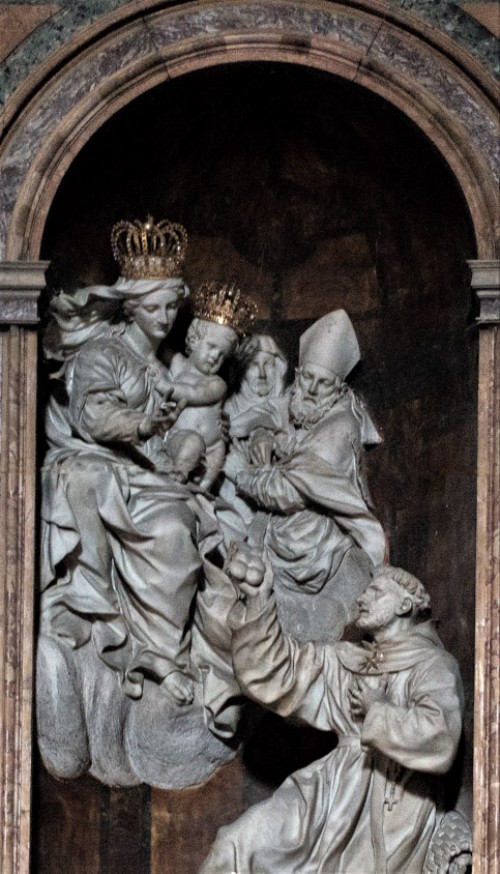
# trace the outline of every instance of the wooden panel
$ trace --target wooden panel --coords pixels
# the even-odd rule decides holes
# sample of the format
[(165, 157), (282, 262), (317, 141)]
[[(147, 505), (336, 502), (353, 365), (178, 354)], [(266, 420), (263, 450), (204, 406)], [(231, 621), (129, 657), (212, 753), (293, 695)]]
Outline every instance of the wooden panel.
[[(38, 874), (103, 874), (100, 864), (101, 854), (101, 811), (105, 807), (109, 790), (88, 777), (66, 782), (53, 779), (41, 765), (37, 772), (34, 790), (33, 817), (33, 853), (32, 870)], [(121, 868), (120, 874), (128, 874), (134, 870)]]
[(152, 790), (151, 813), (151, 874), (195, 874), (206, 855), (219, 827), (236, 819), (244, 810), (243, 790), (244, 786), (244, 770), (241, 762), (239, 758), (222, 767), (204, 786), (178, 791), (165, 792), (158, 790)]
[(145, 786), (124, 790), (110, 789), (105, 821), (103, 819), (101, 842), (101, 872), (109, 872), (109, 874), (150, 874), (150, 788)]

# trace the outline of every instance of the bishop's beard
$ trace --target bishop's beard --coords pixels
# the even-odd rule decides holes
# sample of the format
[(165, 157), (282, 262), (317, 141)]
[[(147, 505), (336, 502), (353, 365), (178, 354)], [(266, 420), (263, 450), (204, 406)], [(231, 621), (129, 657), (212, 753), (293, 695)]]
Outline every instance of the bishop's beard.
[(314, 396), (309, 396), (307, 392), (302, 389), (298, 383), (293, 383), (291, 390), (289, 408), (292, 420), (295, 426), (307, 429), (313, 427), (320, 422), (347, 390), (347, 385), (344, 383), (339, 387), (334, 388), (331, 394), (321, 400)]

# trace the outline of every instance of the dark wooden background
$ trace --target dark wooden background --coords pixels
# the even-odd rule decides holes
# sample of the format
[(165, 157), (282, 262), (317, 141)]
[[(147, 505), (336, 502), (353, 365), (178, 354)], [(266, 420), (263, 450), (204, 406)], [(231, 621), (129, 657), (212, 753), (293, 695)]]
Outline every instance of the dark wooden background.
[[(68, 290), (94, 282), (113, 282), (117, 273), (109, 251), (109, 232), (114, 221), (147, 216), (184, 222), (192, 237), (185, 271), (192, 287), (206, 279), (234, 280), (260, 304), (261, 328), (273, 334), (296, 365), (299, 335), (312, 320), (341, 305), (350, 313), (357, 331), (364, 358), (352, 381), (367, 402), (386, 440), (369, 455), (370, 480), (379, 515), (391, 537), (391, 560), (421, 576), (430, 589), (443, 640), (460, 662), (468, 697), (464, 751), (453, 779), (461, 785), (461, 805), (470, 810), (470, 749), (473, 684), (475, 497), (476, 337), (473, 329), (466, 260), (476, 255), (469, 216), (456, 181), (431, 144), (396, 109), (358, 87), (322, 73), (284, 65), (246, 64), (213, 69), (173, 81), (136, 100), (99, 131), (72, 165), (59, 190), (48, 217), (42, 256), (51, 260), (50, 286)], [(86, 777), (72, 783), (57, 782), (38, 765), (34, 776), (34, 874), (194, 874), (219, 827), (268, 794), (289, 771), (326, 751), (332, 739), (286, 726), (270, 715), (255, 718), (244, 754), (216, 774), (205, 786), (167, 793), (143, 787), (126, 790), (109, 789)], [(180, 316), (175, 341), (180, 347), (188, 315)], [(46, 383), (41, 373), (42, 406)]]

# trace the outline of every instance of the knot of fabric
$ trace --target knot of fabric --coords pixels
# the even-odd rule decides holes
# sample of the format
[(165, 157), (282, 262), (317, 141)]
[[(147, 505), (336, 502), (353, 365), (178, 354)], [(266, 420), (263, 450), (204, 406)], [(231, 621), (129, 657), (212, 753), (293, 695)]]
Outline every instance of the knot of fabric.
[(366, 652), (365, 659), (360, 662), (360, 672), (365, 673), (378, 673), (379, 670), (384, 660), (384, 654), (382, 650), (378, 649), (376, 643), (364, 641), (363, 640), (362, 645)]

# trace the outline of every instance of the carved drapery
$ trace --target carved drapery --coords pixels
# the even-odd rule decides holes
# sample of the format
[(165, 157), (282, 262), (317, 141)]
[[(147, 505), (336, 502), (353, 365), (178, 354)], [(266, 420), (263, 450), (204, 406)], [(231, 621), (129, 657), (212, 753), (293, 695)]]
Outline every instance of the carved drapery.
[[(45, 262), (21, 263), (0, 266), (1, 450), (1, 547), (5, 560), (2, 568), (0, 642), (4, 656), (1, 672), (0, 736), (2, 743), (0, 779), (2, 796), (1, 849), (1, 870), (9, 874), (23, 874), (29, 870), (30, 799), (31, 761), (33, 616), (34, 567), (35, 450), (37, 339), (37, 298), (44, 285)], [(477, 572), (476, 625), (475, 768), (474, 772), (475, 826), (474, 874), (496, 874), (500, 869), (496, 847), (499, 828), (500, 794), (499, 722), (500, 698), (499, 663), (500, 619), (499, 527), (500, 475), (500, 261), (471, 261), (472, 285), (478, 299), (480, 336), (479, 363)]]
[(33, 603), (34, 599), (36, 459), (35, 455), (37, 346), (37, 300), (44, 283), (46, 262), (14, 263), (0, 265), (0, 441), (0, 556), (0, 650), (2, 657), (0, 664), (0, 870), (6, 874), (29, 871), (33, 664)]

